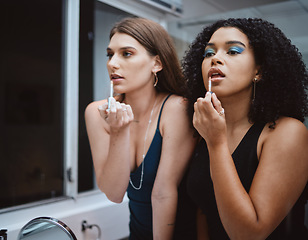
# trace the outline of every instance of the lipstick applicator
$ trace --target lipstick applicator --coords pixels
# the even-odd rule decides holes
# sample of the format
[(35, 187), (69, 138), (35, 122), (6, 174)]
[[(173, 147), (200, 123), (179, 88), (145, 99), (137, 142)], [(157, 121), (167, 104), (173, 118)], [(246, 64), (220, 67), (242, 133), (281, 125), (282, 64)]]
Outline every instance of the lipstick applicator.
[(209, 77), (208, 86), (208, 92), (212, 93), (211, 88), (212, 86), (211, 77)]
[(113, 87), (113, 81), (111, 81), (110, 84), (110, 92), (108, 100), (108, 109), (110, 109), (110, 103), (111, 101), (110, 100), (113, 96), (113, 90), (114, 92)]

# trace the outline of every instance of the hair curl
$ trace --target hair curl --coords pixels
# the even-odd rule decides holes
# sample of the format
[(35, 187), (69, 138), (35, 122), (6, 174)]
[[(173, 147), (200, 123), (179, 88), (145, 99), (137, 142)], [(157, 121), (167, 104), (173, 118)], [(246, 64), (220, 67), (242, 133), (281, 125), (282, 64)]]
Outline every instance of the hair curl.
[(256, 85), (256, 94), (255, 99), (251, 104), (250, 112), (248, 117), (251, 122), (260, 122), (271, 123), (272, 128), (275, 124), (275, 121), (281, 116), (286, 116), (295, 118), (303, 122), (308, 113), (308, 101), (307, 96), (308, 76), (306, 67), (298, 50), (284, 34), (283, 32), (272, 24), (264, 20), (256, 18), (241, 18), (237, 19), (231, 18), (226, 20), (220, 20), (211, 25), (204, 28), (192, 43), (182, 62), (183, 70), (189, 89), (187, 97), (189, 101), (188, 111), (191, 119), (193, 115), (193, 105), (197, 98), (205, 96), (206, 90), (203, 83), (201, 66), (206, 45), (215, 31), (222, 27), (234, 27), (240, 30), (248, 37), (250, 45), (253, 49), (256, 62), (259, 65), (262, 78)]

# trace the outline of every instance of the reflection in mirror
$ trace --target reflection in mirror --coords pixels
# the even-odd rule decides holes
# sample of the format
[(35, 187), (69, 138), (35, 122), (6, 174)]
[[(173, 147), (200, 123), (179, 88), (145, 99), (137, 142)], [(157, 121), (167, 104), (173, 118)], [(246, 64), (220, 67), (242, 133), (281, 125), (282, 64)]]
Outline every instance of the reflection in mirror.
[(17, 239), (18, 240), (24, 239), (25, 240), (56, 240), (54, 239), (61, 240), (77, 240), (76, 236), (74, 234), (69, 227), (62, 222), (56, 219), (48, 217), (39, 217), (32, 220), (25, 225), (21, 230)]

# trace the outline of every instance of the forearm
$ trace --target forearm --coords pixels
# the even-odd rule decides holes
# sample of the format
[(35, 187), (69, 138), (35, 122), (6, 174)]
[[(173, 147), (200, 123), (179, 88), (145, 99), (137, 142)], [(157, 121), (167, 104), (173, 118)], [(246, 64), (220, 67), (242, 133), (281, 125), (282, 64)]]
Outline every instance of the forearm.
[(207, 220), (205, 215), (200, 208), (197, 211), (197, 239), (200, 240), (210, 240), (208, 232), (208, 225)]
[(100, 173), (98, 177), (100, 189), (104, 192), (111, 201), (117, 202), (121, 202), (126, 191), (128, 185), (130, 173), (130, 160), (129, 162), (130, 154), (130, 144), (129, 127), (120, 132), (111, 132), (110, 135), (109, 151), (108, 152), (107, 160), (103, 166), (101, 166)]
[(164, 196), (152, 196), (153, 221), (153, 234), (154, 240), (167, 240), (172, 239), (175, 225), (176, 214), (177, 204), (177, 191), (176, 191)]

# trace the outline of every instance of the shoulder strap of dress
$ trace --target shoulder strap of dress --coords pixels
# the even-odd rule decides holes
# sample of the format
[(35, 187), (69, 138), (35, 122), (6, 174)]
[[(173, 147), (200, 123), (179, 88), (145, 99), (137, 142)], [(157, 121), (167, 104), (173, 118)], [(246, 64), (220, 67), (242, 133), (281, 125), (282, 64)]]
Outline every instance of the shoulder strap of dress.
[(256, 122), (256, 124), (255, 122), (251, 128), (251, 134), (257, 136), (257, 140), (258, 139), (266, 124), (262, 122)]
[(159, 128), (160, 118), (161, 120), (161, 115), (164, 105), (167, 100), (172, 94), (169, 94), (165, 99), (161, 107), (159, 115), (157, 124), (157, 128)]

